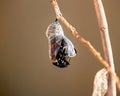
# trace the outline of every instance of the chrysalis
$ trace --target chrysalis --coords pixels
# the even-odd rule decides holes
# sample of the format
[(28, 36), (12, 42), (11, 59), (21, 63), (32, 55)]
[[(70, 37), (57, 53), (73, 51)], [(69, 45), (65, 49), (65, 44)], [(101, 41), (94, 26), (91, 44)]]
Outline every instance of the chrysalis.
[(46, 33), (46, 37), (48, 38), (49, 48), (49, 56), (53, 64), (53, 65), (57, 66), (61, 68), (66, 67), (68, 64), (69, 66), (69, 63), (72, 56), (73, 58), (76, 54), (76, 49), (75, 49), (73, 44), (72, 43), (64, 34), (62, 27), (57, 19), (55, 21), (48, 26)]
[(94, 81), (94, 87), (92, 96), (106, 96), (106, 94), (108, 90), (108, 78), (107, 77), (108, 73), (107, 69), (103, 68), (101, 70), (96, 73)]

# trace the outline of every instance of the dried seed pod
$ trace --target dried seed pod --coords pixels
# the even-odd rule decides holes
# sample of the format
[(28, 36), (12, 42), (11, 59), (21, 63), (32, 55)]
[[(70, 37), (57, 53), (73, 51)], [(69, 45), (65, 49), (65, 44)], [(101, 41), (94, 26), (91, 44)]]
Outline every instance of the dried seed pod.
[(55, 21), (48, 26), (46, 33), (46, 37), (48, 38), (49, 46), (49, 56), (52, 61), (53, 64), (61, 68), (66, 67), (68, 64), (69, 66), (70, 58), (75, 56), (76, 54), (76, 49), (75, 49), (73, 44), (72, 43), (64, 34), (62, 27), (57, 19)]
[(92, 96), (105, 96), (108, 90), (108, 75), (107, 77), (108, 71), (104, 68), (102, 69), (96, 73), (94, 81), (94, 87)]

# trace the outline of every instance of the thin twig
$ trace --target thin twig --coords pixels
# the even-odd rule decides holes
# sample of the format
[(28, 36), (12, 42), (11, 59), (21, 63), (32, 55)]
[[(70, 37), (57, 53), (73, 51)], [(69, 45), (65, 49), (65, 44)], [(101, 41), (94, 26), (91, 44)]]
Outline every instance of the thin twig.
[(85, 46), (87, 47), (98, 60), (98, 61), (106, 67), (104, 68), (108, 68), (106, 69), (111, 73), (115, 80), (118, 86), (118, 87), (120, 91), (120, 82), (119, 78), (116, 74), (114, 71), (113, 73), (113, 71), (109, 65), (102, 57), (98, 51), (92, 46), (90, 42), (86, 40), (78, 34), (77, 30), (69, 23), (68, 22), (62, 15), (62, 14), (59, 8), (58, 4), (56, 0), (50, 0), (51, 3), (55, 11), (57, 19), (59, 19), (66, 27), (67, 28), (71, 31), (74, 36)]
[[(108, 26), (104, 10), (103, 5), (101, 0), (94, 0), (94, 4), (97, 16), (97, 18), (99, 26), (101, 36), (103, 48), (106, 62), (108, 62), (108, 63), (111, 68), (113, 72), (115, 71), (113, 58), (112, 49), (111, 47), (109, 35)], [(115, 81), (111, 74), (109, 74), (108, 77), (108, 94), (107, 92), (108, 96), (116, 96), (116, 86)]]

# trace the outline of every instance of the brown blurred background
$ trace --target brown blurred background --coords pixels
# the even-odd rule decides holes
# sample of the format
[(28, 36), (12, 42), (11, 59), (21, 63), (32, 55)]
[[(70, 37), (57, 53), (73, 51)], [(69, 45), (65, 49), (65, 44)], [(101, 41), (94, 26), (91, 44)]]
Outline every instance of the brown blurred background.
[[(77, 56), (71, 60), (71, 65), (66, 68), (62, 69), (56, 67), (52, 65), (49, 59), (48, 52), (48, 42), (45, 33), (47, 27), (55, 18), (55, 14), (53, 9), (49, 1), (50, 0), (0, 0), (0, 96), (91, 96), (92, 92), (93, 85), (93, 81), (95, 73), (103, 67), (94, 57), (89, 50), (76, 40), (66, 28), (63, 25), (66, 36), (70, 38), (70, 39), (74, 44), (78, 52)], [(99, 32), (98, 27), (96, 16), (93, 4), (93, 0), (58, 0), (59, 5), (64, 16), (72, 25), (76, 27), (80, 34), (82, 36), (88, 40), (94, 45), (97, 50), (101, 52), (103, 57), (103, 52), (101, 44), (101, 40)], [(119, 43), (120, 33), (120, 0), (103, 0), (104, 5), (107, 18), (108, 22), (111, 41), (114, 57), (115, 65), (117, 74), (120, 76), (120, 47)], [(120, 92), (117, 91), (118, 95), (116, 96), (120, 96)]]

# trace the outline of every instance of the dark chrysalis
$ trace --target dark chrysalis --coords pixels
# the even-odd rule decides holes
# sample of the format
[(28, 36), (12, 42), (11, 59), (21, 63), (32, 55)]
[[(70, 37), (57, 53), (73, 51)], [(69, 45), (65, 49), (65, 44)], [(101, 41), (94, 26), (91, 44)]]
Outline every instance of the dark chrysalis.
[(53, 65), (57, 66), (61, 68), (68, 67), (66, 66), (70, 64), (69, 63), (72, 56), (73, 58), (76, 54), (77, 53), (75, 47), (74, 49), (74, 45), (72, 43), (64, 34), (62, 27), (57, 19), (55, 21), (48, 26), (46, 33), (47, 39), (48, 37), (49, 47), (49, 56), (52, 61)]

